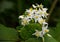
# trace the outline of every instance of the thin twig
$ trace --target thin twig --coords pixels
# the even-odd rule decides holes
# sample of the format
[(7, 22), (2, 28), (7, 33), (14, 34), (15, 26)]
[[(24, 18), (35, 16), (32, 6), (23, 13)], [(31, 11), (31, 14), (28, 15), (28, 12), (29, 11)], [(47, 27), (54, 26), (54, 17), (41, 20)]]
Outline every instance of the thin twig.
[(56, 5), (58, 0), (54, 0), (54, 1), (51, 6), (49, 13), (49, 16), (47, 20), (48, 21), (51, 15), (51, 14), (53, 11)]

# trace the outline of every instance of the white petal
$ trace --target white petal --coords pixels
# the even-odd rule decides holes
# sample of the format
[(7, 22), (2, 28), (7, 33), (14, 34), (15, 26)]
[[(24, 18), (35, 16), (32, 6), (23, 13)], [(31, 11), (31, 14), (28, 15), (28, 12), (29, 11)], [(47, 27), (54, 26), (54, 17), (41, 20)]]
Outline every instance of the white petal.
[(33, 8), (37, 8), (36, 7), (33, 3), (33, 6), (32, 4)]
[(43, 34), (41, 30), (40, 33), (40, 37), (43, 37)]
[(27, 11), (28, 13), (32, 11), (28, 10), (30, 9), (26, 9), (26, 13)]
[(37, 7), (40, 7), (39, 4), (36, 3)]
[(43, 10), (45, 13), (48, 9), (47, 8), (43, 8)]
[(21, 16), (19, 16), (19, 20), (20, 18), (23, 19), (24, 18), (23, 15)]
[(37, 34), (35, 33), (31, 34), (33, 35)]

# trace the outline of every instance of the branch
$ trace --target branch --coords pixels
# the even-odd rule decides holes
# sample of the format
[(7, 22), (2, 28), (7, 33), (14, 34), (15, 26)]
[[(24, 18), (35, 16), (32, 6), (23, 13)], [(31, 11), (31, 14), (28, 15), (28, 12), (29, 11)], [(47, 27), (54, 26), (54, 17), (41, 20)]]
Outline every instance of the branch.
[(54, 9), (56, 5), (58, 0), (54, 0), (54, 1), (51, 6), (49, 13), (49, 16), (47, 20), (49, 20), (50, 17), (52, 12), (53, 12)]

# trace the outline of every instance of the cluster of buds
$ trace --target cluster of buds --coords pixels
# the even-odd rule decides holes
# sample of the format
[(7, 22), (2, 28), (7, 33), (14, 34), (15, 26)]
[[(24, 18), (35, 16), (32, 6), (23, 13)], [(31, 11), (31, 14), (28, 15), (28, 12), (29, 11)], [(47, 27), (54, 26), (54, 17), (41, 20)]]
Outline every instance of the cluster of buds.
[(34, 22), (34, 23), (38, 23), (42, 25), (42, 31), (35, 30), (36, 32), (31, 35), (34, 35), (38, 37), (44, 37), (42, 36), (50, 30), (46, 29), (48, 28), (48, 23), (46, 21), (48, 15), (47, 11), (48, 9), (43, 7), (43, 5), (42, 4), (38, 5), (39, 4), (34, 5), (33, 3), (32, 8), (26, 9), (25, 13), (27, 14), (25, 15), (23, 15), (19, 16), (19, 20), (21, 17), (21, 24), (24, 26), (28, 24), (29, 24), (29, 23), (33, 18)]

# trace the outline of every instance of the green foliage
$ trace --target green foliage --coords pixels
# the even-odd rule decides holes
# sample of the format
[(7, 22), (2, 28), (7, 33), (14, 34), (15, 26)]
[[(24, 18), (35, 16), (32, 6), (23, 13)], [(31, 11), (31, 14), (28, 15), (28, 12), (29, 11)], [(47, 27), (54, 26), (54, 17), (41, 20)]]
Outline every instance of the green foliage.
[(7, 40), (9, 41), (6, 40), (4, 41), (0, 41), (1, 42), (17, 42), (15, 41), (11, 41)]
[(25, 41), (26, 42), (42, 42), (42, 39), (36, 38), (31, 38)]
[(32, 35), (35, 31), (37, 28), (37, 30), (41, 30), (41, 26), (38, 24), (30, 24), (28, 25), (24, 26), (26, 27), (21, 28), (20, 33), (21, 38), (25, 40), (30, 38), (34, 36)]
[(50, 34), (58, 41), (60, 42), (60, 36), (59, 38), (60, 34), (60, 19), (58, 19), (58, 23), (56, 27), (55, 28), (51, 28), (50, 30)]
[[(52, 37), (50, 37), (46, 35), (44, 37), (44, 42), (58, 42)], [(26, 42), (43, 42), (42, 38), (31, 38), (25, 41)]]
[(17, 31), (16, 30), (12, 28), (6, 27), (0, 24), (0, 40), (3, 40), (0, 42), (6, 42), (4, 41), (9, 42), (17, 41), (18, 39)]
[(45, 42), (58, 42), (52, 37), (50, 37), (47, 35), (44, 36)]
[[(42, 42), (42, 38), (36, 38), (38, 37), (31, 35), (35, 32), (36, 28), (37, 30), (41, 30), (41, 25), (37, 24), (28, 24), (30, 25), (26, 25), (25, 27), (20, 28), (20, 37), (22, 38), (22, 42), (40, 42), (41, 41)], [(52, 37), (50, 37), (46, 35), (44, 37), (44, 41), (47, 42), (58, 42)]]

